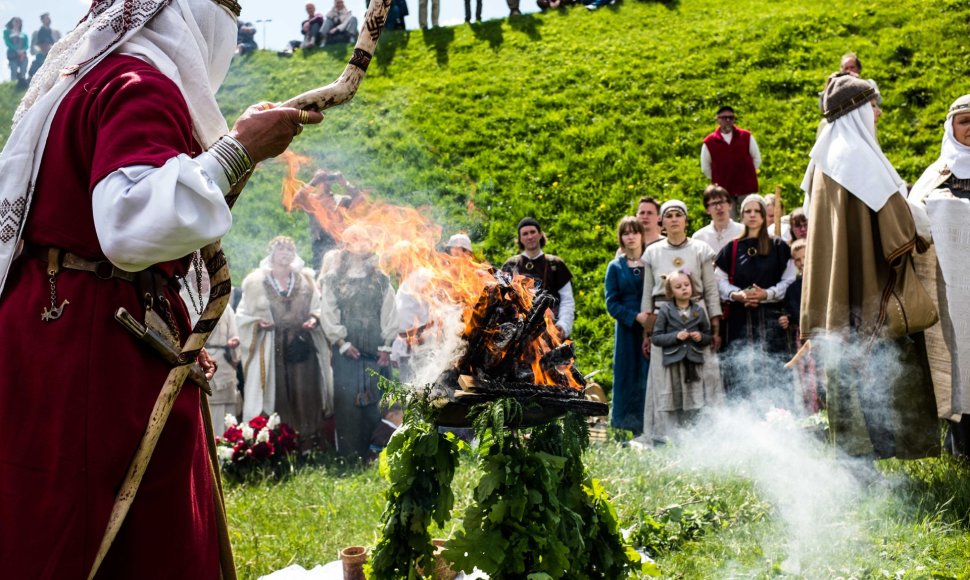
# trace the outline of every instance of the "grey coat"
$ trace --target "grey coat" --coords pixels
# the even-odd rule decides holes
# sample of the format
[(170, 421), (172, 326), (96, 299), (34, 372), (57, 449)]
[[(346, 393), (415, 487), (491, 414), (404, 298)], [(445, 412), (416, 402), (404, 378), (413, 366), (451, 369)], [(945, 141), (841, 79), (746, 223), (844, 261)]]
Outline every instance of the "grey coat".
[[(665, 302), (660, 307), (654, 327), (651, 342), (655, 345), (663, 348), (663, 366), (669, 366), (686, 359), (691, 362), (701, 365), (704, 361), (702, 348), (712, 342), (711, 327), (706, 314), (699, 305), (692, 303), (686, 321), (682, 316), (673, 302)], [(684, 330), (690, 332), (701, 331), (701, 341), (695, 342), (690, 339), (679, 341), (675, 335)]]

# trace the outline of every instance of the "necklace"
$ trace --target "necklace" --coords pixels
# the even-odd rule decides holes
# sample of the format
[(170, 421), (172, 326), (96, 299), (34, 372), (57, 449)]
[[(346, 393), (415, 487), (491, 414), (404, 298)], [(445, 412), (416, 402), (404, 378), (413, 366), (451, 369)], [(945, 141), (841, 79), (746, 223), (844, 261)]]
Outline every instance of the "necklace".
[(685, 246), (690, 240), (690, 238), (686, 238), (681, 242), (676, 244), (671, 242), (668, 237), (667, 241), (668, 245), (672, 248), (680, 248)]

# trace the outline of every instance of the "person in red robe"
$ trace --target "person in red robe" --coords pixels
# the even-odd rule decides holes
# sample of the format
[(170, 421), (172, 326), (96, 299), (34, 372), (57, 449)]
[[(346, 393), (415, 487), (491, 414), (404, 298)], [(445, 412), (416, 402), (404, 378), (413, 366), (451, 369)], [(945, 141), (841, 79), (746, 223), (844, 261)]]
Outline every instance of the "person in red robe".
[[(229, 131), (213, 96), (229, 67), (236, 36), (233, 0), (99, 0), (79, 27), (54, 48), (21, 104), (10, 138), (0, 157), (0, 448), (0, 573), (7, 578), (86, 578), (92, 568), (118, 490), (170, 367), (113, 320), (113, 313), (122, 306), (142, 321), (152, 309), (165, 328), (181, 342), (191, 333), (189, 318), (177, 291), (193, 251), (224, 236), (232, 221), (224, 196), (256, 162), (280, 154), (306, 123), (319, 123), (323, 116), (268, 104), (249, 108)], [(178, 397), (124, 524), (100, 567), (97, 578), (230, 578), (235, 572), (221, 569), (216, 524), (214, 473), (207, 453), (199, 386), (188, 382)]]

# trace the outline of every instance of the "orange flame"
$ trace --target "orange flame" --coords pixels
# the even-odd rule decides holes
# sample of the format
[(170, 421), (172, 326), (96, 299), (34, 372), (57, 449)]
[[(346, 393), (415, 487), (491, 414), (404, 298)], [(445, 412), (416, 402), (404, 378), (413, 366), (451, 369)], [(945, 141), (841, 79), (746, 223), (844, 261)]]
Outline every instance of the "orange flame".
[[(324, 230), (336, 240), (346, 242), (344, 234), (352, 227), (356, 233), (354, 237), (366, 239), (372, 251), (379, 256), (381, 269), (390, 276), (403, 282), (413, 275), (421, 278), (421, 299), (429, 304), (432, 315), (444, 305), (457, 306), (462, 309), (466, 332), (476, 319), (475, 306), (486, 287), (495, 285), (496, 281), (489, 263), (476, 261), (472, 255), (451, 255), (436, 251), (442, 232), (441, 227), (430, 220), (428, 208), (407, 207), (371, 200), (340, 177), (327, 179), (326, 173), (318, 173), (313, 179), (318, 185), (308, 184), (296, 178), (300, 168), (311, 162), (309, 158), (287, 152), (282, 157), (288, 169), (282, 188), (282, 203), (288, 212), (298, 209), (313, 215)], [(561, 385), (538, 366), (542, 354), (564, 343), (558, 330), (553, 323), (551, 311), (546, 311), (546, 332), (533, 345), (529, 355), (537, 384)], [(521, 310), (526, 312), (531, 308), (535, 291), (533, 279), (516, 275), (512, 282), (515, 298), (521, 301)], [(413, 323), (415, 328), (425, 325), (419, 334), (426, 336), (425, 329), (440, 332), (440, 325), (426, 324), (418, 320)], [(334, 196), (334, 185), (339, 185), (347, 194), (340, 204)], [(566, 368), (561, 374), (568, 378), (570, 388), (582, 389)], [(469, 201), (469, 211), (474, 211), (474, 201)], [(485, 313), (477, 312), (478, 319)]]

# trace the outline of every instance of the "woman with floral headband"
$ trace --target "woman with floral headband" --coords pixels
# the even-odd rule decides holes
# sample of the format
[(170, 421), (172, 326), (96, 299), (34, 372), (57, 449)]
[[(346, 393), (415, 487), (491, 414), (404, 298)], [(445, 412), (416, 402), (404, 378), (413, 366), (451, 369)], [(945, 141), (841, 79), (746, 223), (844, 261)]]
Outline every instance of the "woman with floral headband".
[[(319, 114), (268, 105), (247, 109), (230, 130), (213, 95), (229, 69), (236, 42), (236, 0), (96, 0), (80, 25), (54, 45), (23, 98), (0, 159), (0, 405), (0, 519), (0, 568), (8, 578), (87, 578), (94, 565), (117, 494), (171, 366), (112, 319), (121, 307), (177, 350), (190, 332), (188, 315), (178, 295), (192, 252), (224, 236), (232, 222), (225, 196), (258, 162), (283, 152), (304, 124), (321, 122)], [(233, 576), (230, 552), (220, 549), (219, 494), (208, 455), (200, 387), (187, 382), (176, 399), (124, 522), (100, 565), (99, 578), (214, 578)]]
[(318, 448), (323, 444), (325, 418), (332, 414), (332, 384), (329, 347), (320, 326), (322, 301), (311, 271), (297, 254), (294, 240), (285, 236), (278, 236), (269, 243), (269, 254), (260, 263), (259, 267), (245, 278), (242, 284), (243, 292), (237, 315), (241, 344), (241, 356), (245, 379), (243, 421), (248, 421), (256, 416), (276, 413), (299, 434), (302, 449)]

